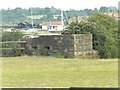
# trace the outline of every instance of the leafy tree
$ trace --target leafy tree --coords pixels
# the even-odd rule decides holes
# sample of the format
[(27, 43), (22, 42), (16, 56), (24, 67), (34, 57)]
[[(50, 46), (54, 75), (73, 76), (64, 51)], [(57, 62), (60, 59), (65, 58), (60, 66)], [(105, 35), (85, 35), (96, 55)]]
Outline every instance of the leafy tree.
[(94, 8), (93, 12), (97, 12), (100, 11), (96, 8)]
[(84, 9), (84, 12), (86, 12), (86, 16), (87, 16), (91, 15), (93, 11), (90, 9)]
[(90, 33), (90, 31), (94, 28), (90, 26), (90, 23), (84, 22), (79, 22), (81, 23), (76, 22), (72, 22), (66, 29), (68, 30), (63, 31), (63, 34), (81, 34)]
[(118, 12), (118, 11), (117, 7), (110, 6), (109, 9), (110, 12)]
[[(118, 57), (118, 43), (117, 36), (118, 38), (117, 34), (118, 36), (117, 30), (118, 32), (117, 26), (118, 28), (118, 24), (116, 19), (112, 17), (110, 17), (106, 15), (98, 13), (96, 13), (92, 15), (88, 20), (89, 22), (97, 24), (95, 25), (96, 27), (97, 32), (100, 32), (96, 34), (97, 35), (97, 39), (94, 41), (97, 41), (98, 42), (99, 40), (99, 43), (95, 43), (96, 47), (95, 45), (95, 50), (96, 48), (99, 52), (102, 58), (113, 58)], [(98, 36), (97, 34), (101, 34), (103, 36), (99, 36), (101, 38), (99, 39), (98, 40)]]
[(99, 11), (102, 12), (108, 12), (108, 7), (100, 7)]
[(76, 34), (89, 33), (89, 32), (93, 34), (93, 48), (97, 50), (98, 50), (99, 54), (100, 54), (101, 58), (113, 58), (118, 57), (118, 43), (120, 40), (118, 37), (119, 33), (118, 32), (118, 28), (117, 30), (118, 25), (116, 19), (112, 17), (110, 17), (106, 15), (99, 13), (94, 13), (94, 14), (90, 16), (88, 20), (83, 22), (77, 23), (78, 22), (74, 23), (71, 23), (68, 27), (67, 29), (69, 30), (64, 31), (63, 34)]

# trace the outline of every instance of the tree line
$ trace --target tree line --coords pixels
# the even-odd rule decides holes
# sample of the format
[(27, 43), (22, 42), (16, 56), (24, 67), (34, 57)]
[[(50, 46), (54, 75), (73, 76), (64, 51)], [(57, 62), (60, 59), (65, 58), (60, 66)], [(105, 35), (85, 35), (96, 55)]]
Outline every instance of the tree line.
[[(31, 22), (31, 19), (29, 18), (26, 17), (31, 15), (31, 11), (32, 9), (32, 14), (35, 15), (44, 15), (43, 18), (39, 19), (34, 19), (34, 23), (38, 23), (36, 24), (46, 21), (58, 21), (61, 19), (59, 18), (55, 20), (53, 17), (53, 15), (60, 15), (61, 10), (56, 8), (52, 6), (53, 7), (38, 8), (40, 7), (35, 8), (23, 9), (19, 7), (18, 7), (14, 9), (9, 9), (9, 7), (6, 11), (5, 9), (0, 10), (0, 14), (2, 14), (2, 24), (5, 25), (15, 25), (21, 22)], [(68, 10), (65, 11), (68, 17), (69, 18), (75, 16), (90, 16), (93, 12), (97, 12), (98, 11), (102, 13), (111, 12), (116, 12), (119, 10), (115, 7), (109, 6), (111, 7), (102, 7), (99, 9), (95, 8), (94, 10), (91, 9), (77, 10), (72, 9)]]

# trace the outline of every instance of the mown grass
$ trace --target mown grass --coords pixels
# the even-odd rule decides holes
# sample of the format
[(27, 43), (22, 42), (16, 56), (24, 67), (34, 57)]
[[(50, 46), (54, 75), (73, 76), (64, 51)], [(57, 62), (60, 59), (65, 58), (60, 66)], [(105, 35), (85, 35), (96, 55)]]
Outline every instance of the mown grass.
[(0, 87), (2, 87), (2, 60), (0, 60)]
[(3, 71), (2, 76), (2, 87), (33, 87), (31, 88), (36, 87), (118, 87), (118, 61), (117, 59), (101, 60), (93, 60), (87, 59), (89, 60), (77, 59), (68, 59), (49, 57), (41, 57), (33, 56), (31, 57), (16, 57), (2, 58), (2, 66), (3, 64), (2, 71)]

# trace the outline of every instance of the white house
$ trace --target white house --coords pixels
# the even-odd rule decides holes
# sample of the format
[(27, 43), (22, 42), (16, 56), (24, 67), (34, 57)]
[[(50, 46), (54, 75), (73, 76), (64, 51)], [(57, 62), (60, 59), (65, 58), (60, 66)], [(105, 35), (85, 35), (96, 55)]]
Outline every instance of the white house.
[(53, 15), (53, 18), (56, 19), (61, 15)]
[(63, 23), (61, 22), (43, 22), (42, 24), (42, 28), (43, 30), (56, 31), (62, 31), (63, 29)]

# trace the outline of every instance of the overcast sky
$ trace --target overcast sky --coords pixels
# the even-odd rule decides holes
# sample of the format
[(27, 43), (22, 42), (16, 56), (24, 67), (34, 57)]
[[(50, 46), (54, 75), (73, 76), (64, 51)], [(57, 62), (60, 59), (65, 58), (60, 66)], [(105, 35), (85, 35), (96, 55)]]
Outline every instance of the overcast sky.
[(17, 7), (25, 8), (34, 7), (41, 7), (41, 8), (45, 7), (49, 7), (54, 6), (55, 8), (59, 8), (63, 10), (65, 10), (74, 9), (79, 10), (87, 8), (91, 9), (98, 8), (98, 9), (102, 6), (114, 6), (118, 7), (118, 1), (120, 0), (0, 0), (0, 9), (5, 9), (9, 8), (13, 9)]

